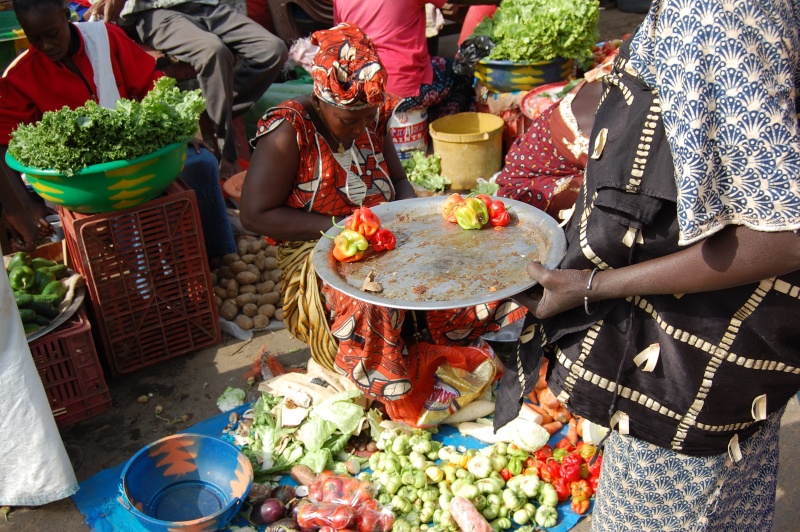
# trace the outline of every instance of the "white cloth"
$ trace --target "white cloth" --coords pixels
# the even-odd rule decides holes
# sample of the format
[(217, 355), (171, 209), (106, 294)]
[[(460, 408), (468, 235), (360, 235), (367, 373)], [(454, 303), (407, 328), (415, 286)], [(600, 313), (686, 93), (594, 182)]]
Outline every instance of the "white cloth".
[(6, 272), (0, 272), (0, 458), (0, 506), (39, 506), (70, 496), (78, 490), (78, 483), (51, 411), (47, 396), (31, 355)]
[(110, 55), (110, 48), (107, 30), (105, 22), (84, 22), (75, 24), (83, 36), (84, 48), (91, 63), (93, 71), (93, 80), (97, 89), (98, 102), (100, 106), (109, 109), (115, 109), (120, 96), (113, 70)]

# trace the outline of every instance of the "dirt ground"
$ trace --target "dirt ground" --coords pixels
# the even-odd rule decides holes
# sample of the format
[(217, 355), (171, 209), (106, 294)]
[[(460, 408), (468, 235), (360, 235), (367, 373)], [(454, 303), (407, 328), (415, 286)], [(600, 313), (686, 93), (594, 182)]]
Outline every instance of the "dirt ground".
[[(247, 388), (244, 374), (265, 348), (287, 366), (300, 365), (308, 358), (308, 348), (283, 330), (272, 332), (262, 332), (249, 341), (240, 341), (227, 337), (219, 346), (163, 362), (126, 376), (108, 380), (113, 405), (108, 411), (61, 430), (62, 436), (73, 461), (78, 480), (82, 481), (103, 470), (125, 462), (139, 449), (157, 439), (188, 428), (194, 423), (217, 414), (216, 398), (229, 386)], [(781, 438), (781, 469), (774, 531), (797, 530), (798, 510), (794, 503), (794, 480), (800, 473), (800, 463), (793, 448), (800, 435), (800, 407), (794, 399), (790, 404), (783, 422)], [(0, 531), (88, 531), (81, 514), (70, 498), (37, 508), (13, 508), (6, 521), (0, 517)], [(610, 9), (601, 13), (601, 41), (619, 37), (633, 30), (644, 16)], [(455, 38), (449, 37), (441, 40), (439, 51), (441, 55), (455, 54)], [(590, 529), (588, 518), (574, 529), (580, 532)], [(147, 404), (139, 404), (136, 399), (144, 394), (151, 397)], [(162, 405), (163, 411), (159, 417), (155, 415), (155, 405)], [(183, 415), (191, 416), (188, 422), (179, 421)]]

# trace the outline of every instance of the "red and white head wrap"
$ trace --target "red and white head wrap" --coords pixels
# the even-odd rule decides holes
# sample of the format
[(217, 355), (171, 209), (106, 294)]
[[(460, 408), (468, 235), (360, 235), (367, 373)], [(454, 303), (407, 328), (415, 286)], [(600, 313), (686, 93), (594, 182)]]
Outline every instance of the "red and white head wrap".
[(356, 110), (381, 104), (385, 97), (385, 86), (388, 75), (380, 60), (371, 40), (358, 26), (346, 23), (342, 23), (328, 30), (317, 31), (311, 35), (311, 42), (319, 46), (311, 72), (314, 84), (314, 92), (323, 101), (339, 108), (351, 110)]

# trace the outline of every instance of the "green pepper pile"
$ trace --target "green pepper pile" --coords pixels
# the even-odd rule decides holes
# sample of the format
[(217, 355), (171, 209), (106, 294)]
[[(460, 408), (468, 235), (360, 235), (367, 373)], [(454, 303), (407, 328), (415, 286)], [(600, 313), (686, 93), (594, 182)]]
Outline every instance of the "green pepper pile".
[(44, 258), (32, 258), (27, 252), (17, 252), (7, 265), (7, 273), (9, 280), (24, 327), (25, 333), (30, 334), (47, 325), (59, 314), (58, 307), (66, 295), (67, 286), (60, 280), (68, 275), (66, 266)]
[[(378, 489), (377, 502), (392, 507), (396, 517), (393, 532), (457, 532), (459, 528), (449, 510), (450, 500), (456, 496), (467, 498), (497, 532), (507, 530), (517, 525), (547, 528), (557, 525), (558, 519), (556, 505), (563, 500), (552, 483), (541, 478), (537, 471), (527, 465), (537, 460), (527, 452), (511, 444), (498, 443), (481, 449), (457, 449), (453, 446), (445, 446), (433, 439), (430, 431), (414, 430), (411, 434), (401, 429), (383, 430), (376, 443), (380, 450), (370, 457), (369, 463), (372, 473), (362, 472), (359, 477), (373, 482)], [(587, 503), (591, 493), (585, 490)]]

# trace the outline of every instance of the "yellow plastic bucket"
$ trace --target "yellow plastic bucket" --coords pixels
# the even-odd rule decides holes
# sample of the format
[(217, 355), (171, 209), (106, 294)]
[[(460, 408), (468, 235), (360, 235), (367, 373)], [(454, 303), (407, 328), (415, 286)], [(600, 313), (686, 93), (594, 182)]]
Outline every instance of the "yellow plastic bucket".
[(478, 178), (489, 178), (502, 168), (502, 132), (505, 124), (503, 118), (487, 113), (465, 112), (440, 118), (431, 123), (429, 127), (434, 151), (441, 156), (442, 175), (450, 179), (452, 190), (469, 190), (476, 186)]

